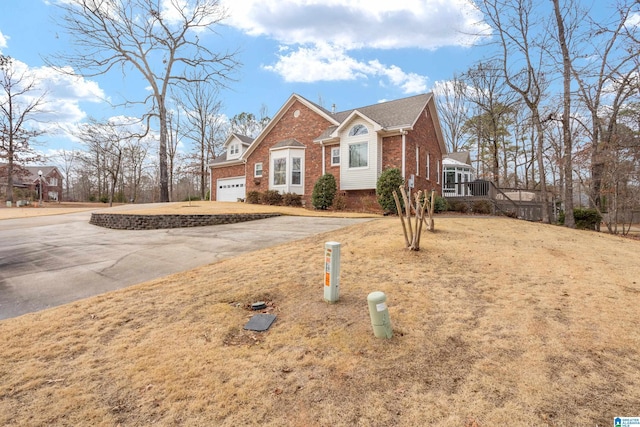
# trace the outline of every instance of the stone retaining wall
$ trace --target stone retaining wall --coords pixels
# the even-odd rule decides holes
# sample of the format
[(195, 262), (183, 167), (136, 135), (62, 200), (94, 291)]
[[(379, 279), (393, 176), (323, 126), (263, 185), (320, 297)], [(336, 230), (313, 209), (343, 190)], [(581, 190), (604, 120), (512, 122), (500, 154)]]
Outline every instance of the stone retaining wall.
[(207, 215), (144, 215), (92, 213), (90, 224), (112, 229), (131, 230), (141, 230), (160, 229), (193, 227), (235, 223), (281, 216), (276, 213), (254, 214), (229, 214)]

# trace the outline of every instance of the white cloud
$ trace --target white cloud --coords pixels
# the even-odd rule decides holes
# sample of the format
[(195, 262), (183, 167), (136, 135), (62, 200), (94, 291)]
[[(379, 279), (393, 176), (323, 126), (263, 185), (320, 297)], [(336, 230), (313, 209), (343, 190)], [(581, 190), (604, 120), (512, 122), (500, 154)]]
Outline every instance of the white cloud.
[(324, 43), (320, 43), (312, 48), (302, 47), (292, 52), (284, 50), (285, 54), (278, 56), (277, 64), (263, 67), (267, 70), (278, 73), (288, 82), (342, 81), (348, 80), (365, 79), (372, 77), (382, 77), (386, 79), (380, 83), (384, 85), (388, 81), (391, 85), (401, 88), (404, 93), (411, 94), (424, 92), (427, 88), (428, 78), (414, 73), (407, 73), (395, 65), (387, 66), (376, 60), (365, 62), (359, 61), (349, 56), (344, 49)]
[(488, 28), (484, 24), (478, 25), (483, 15), (467, 0), (405, 0), (401, 1), (371, 0), (225, 0), (230, 13), (229, 23), (250, 35), (270, 37), (284, 44), (303, 44), (325, 42), (349, 49), (360, 48), (408, 48), (435, 49), (444, 46), (470, 46), (478, 41), (478, 33)]
[(281, 47), (276, 63), (263, 68), (277, 73), (289, 82), (307, 82), (349, 80), (384, 77), (380, 84), (398, 87), (406, 94), (426, 91), (427, 77), (404, 71), (397, 65), (385, 65), (373, 57), (368, 61), (357, 60), (351, 55), (353, 51), (412, 48), (433, 50), (446, 46), (471, 46), (481, 38), (478, 34), (487, 33), (487, 26), (482, 23), (482, 14), (467, 0), (406, 0), (400, 1), (370, 0), (224, 0), (230, 14), (228, 23), (250, 35), (267, 37), (278, 41)]
[(8, 46), (7, 42), (9, 38), (10, 37), (6, 36), (0, 31), (0, 54), (2, 51), (2, 49), (7, 47)]
[(44, 94), (44, 98), (39, 111), (34, 118), (38, 121), (34, 126), (48, 131), (80, 121), (86, 117), (86, 112), (81, 108), (81, 103), (86, 102), (97, 103), (105, 101), (106, 97), (103, 91), (96, 82), (85, 79), (81, 77), (61, 73), (49, 67), (41, 67), (31, 68), (26, 64), (14, 58), (12, 65), (14, 74), (14, 81), (22, 81), (22, 85), (33, 83), (33, 89), (15, 101), (26, 105)]

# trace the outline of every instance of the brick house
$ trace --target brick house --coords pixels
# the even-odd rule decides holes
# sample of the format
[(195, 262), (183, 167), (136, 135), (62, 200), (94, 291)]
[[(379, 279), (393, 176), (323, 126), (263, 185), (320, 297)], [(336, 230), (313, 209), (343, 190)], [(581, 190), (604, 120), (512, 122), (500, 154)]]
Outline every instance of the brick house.
[[(43, 191), (42, 196), (42, 201), (61, 201), (63, 193), (63, 177), (57, 167), (53, 166), (23, 166), (14, 164), (13, 182), (14, 194), (14, 198), (17, 197), (16, 201), (21, 198), (26, 199), (40, 200), (40, 182), (42, 182)], [(7, 178), (6, 174), (7, 164), (0, 163), (0, 197), (4, 198), (6, 194)], [(40, 178), (39, 172), (42, 172), (42, 181)], [(16, 194), (16, 192), (22, 192), (22, 194)]]
[(412, 183), (415, 189), (441, 191), (442, 157), (446, 150), (437, 114), (433, 95), (429, 93), (340, 112), (331, 112), (294, 93), (280, 109), (266, 128), (253, 140), (234, 134), (226, 140), (224, 154), (211, 162), (211, 200), (234, 201), (245, 198), (247, 192), (272, 190), (300, 194), (306, 206), (311, 206), (311, 197), (315, 183), (325, 173), (331, 173), (336, 178), (339, 193), (343, 195), (348, 209), (378, 210), (375, 194), (377, 179), (384, 169), (395, 167), (400, 169), (406, 181)]

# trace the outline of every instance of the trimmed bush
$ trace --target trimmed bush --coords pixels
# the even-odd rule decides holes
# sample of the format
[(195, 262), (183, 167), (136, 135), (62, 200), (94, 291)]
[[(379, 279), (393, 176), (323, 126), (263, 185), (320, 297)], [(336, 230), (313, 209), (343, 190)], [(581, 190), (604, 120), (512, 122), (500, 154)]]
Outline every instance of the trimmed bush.
[(314, 187), (312, 195), (312, 205), (317, 209), (326, 210), (332, 205), (337, 191), (337, 186), (335, 178), (332, 174), (327, 173), (319, 178)]
[(398, 192), (399, 200), (400, 198), (401, 207), (403, 207), (403, 201), (399, 191), (400, 186), (404, 185), (404, 180), (402, 177), (401, 171), (397, 168), (390, 168), (383, 171), (377, 181), (376, 192), (377, 200), (384, 213), (390, 213), (397, 214), (397, 207), (393, 195), (393, 191)]
[(469, 206), (466, 202), (454, 201), (450, 201), (449, 204), (449, 210), (455, 212), (463, 213), (467, 213), (469, 210)]
[(261, 196), (260, 192), (256, 191), (249, 191), (246, 198), (246, 202), (250, 204), (259, 204), (260, 202)]
[(285, 193), (282, 198), (282, 201), (283, 205), (287, 206), (291, 206), (298, 207), (302, 206), (302, 200), (301, 195), (293, 193)]
[(276, 190), (268, 190), (261, 194), (261, 195), (260, 199), (263, 204), (270, 205), (280, 205), (282, 202), (282, 195)]
[(472, 211), (473, 213), (482, 214), (491, 214), (493, 209), (492, 208), (492, 203), (486, 200), (480, 200), (478, 201), (474, 201), (472, 205)]
[[(577, 229), (592, 230), (596, 230), (598, 225), (602, 220), (602, 216), (595, 209), (581, 208), (574, 208), (574, 216), (576, 227)], [(566, 212), (562, 211), (559, 216), (559, 223), (564, 226), (565, 220), (565, 213)]]
[(337, 211), (341, 211), (345, 209), (346, 209), (346, 199), (345, 195), (341, 194), (337, 194), (333, 202), (333, 208)]

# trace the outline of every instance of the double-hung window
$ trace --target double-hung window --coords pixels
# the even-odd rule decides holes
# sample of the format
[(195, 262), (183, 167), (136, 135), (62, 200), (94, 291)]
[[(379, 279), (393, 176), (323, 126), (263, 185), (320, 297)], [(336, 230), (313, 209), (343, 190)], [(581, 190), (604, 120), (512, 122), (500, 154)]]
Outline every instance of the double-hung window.
[(258, 178), (261, 177), (262, 177), (263, 170), (262, 163), (256, 163), (254, 166), (254, 177)]
[(286, 158), (274, 158), (273, 161), (273, 185), (286, 185), (286, 162), (287, 164)]
[(301, 185), (301, 158), (299, 157), (294, 157), (290, 160), (292, 160), (291, 165), (292, 163), (291, 170), (291, 184), (294, 185)]
[(427, 152), (426, 161), (426, 179), (429, 180), (431, 179), (430, 172), (430, 153)]
[(362, 168), (368, 166), (368, 142), (357, 143), (349, 144), (349, 168)]
[(331, 166), (338, 166), (340, 163), (340, 149), (339, 147), (335, 147), (331, 149)]

